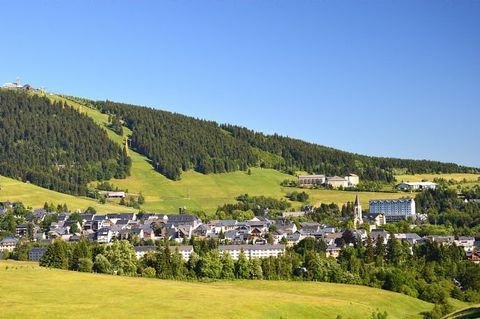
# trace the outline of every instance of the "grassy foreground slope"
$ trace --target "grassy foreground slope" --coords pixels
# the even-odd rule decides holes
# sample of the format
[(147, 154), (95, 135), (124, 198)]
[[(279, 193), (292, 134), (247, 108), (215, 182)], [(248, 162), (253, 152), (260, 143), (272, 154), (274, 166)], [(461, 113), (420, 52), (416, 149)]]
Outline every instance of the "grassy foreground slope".
[(334, 318), (340, 314), (344, 318), (366, 318), (374, 311), (387, 311), (389, 319), (421, 318), (420, 312), (432, 309), (431, 304), (403, 295), (382, 290), (359, 286), (305, 282), (263, 281), (252, 281), (197, 283), (151, 279), (120, 277), (72, 272), (41, 268), (34, 263), (1, 261), (0, 266), (0, 302), (1, 316), (7, 318), (167, 318)]

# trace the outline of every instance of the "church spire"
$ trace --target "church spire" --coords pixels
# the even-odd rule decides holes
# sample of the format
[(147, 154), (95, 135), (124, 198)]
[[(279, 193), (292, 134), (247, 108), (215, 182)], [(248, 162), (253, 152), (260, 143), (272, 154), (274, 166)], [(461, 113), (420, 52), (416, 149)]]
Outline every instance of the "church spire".
[(360, 206), (360, 202), (358, 192), (356, 195), (354, 206)]
[(354, 222), (355, 228), (363, 223), (362, 207), (361, 206), (359, 196), (357, 192), (354, 205)]

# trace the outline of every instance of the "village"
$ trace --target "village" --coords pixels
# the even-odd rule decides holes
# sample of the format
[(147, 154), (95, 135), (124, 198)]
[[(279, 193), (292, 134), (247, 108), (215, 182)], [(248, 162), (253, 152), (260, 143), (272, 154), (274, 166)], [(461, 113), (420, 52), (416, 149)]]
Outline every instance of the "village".
[[(445, 245), (455, 245), (463, 248), (467, 257), (475, 263), (480, 263), (480, 250), (477, 254), (478, 243), (474, 237), (462, 236), (456, 238), (452, 235), (445, 236), (427, 235), (422, 237), (414, 232), (402, 233), (390, 233), (383, 228), (388, 223), (404, 220), (411, 223), (411, 228), (415, 227), (415, 221), (421, 221), (426, 217), (416, 213), (415, 200), (411, 198), (369, 201), (369, 210), (363, 213), (359, 195), (355, 196), (354, 206), (353, 229), (349, 229), (310, 221), (299, 221), (295, 218), (308, 216), (309, 211), (286, 212), (280, 213), (281, 218), (274, 219), (267, 216), (257, 216), (247, 221), (229, 220), (212, 220), (205, 222), (195, 215), (187, 213), (181, 208), (178, 214), (140, 213), (114, 213), (108, 214), (76, 213), (62, 212), (55, 215), (56, 219), (48, 225), (48, 231), (40, 226), (54, 214), (43, 208), (35, 209), (25, 217), (24, 222), (15, 227), (15, 235), (6, 237), (0, 241), (0, 252), (8, 254), (13, 252), (18, 245), (25, 242), (34, 243), (28, 254), (29, 261), (40, 261), (50, 243), (58, 239), (68, 242), (76, 242), (83, 238), (99, 244), (108, 245), (117, 240), (128, 240), (134, 244), (136, 256), (140, 259), (148, 252), (158, 250), (157, 243), (166, 240), (172, 244), (185, 261), (188, 261), (194, 251), (192, 240), (217, 240), (219, 253), (228, 253), (233, 260), (237, 260), (242, 251), (248, 259), (277, 257), (306, 238), (313, 238), (324, 243), (327, 257), (337, 258), (345, 245), (353, 245), (346, 237), (346, 233), (356, 242), (365, 244), (368, 238), (374, 245), (379, 242), (386, 244), (391, 236), (407, 244), (411, 247), (430, 241)], [(21, 203), (1, 202), (0, 216)]]

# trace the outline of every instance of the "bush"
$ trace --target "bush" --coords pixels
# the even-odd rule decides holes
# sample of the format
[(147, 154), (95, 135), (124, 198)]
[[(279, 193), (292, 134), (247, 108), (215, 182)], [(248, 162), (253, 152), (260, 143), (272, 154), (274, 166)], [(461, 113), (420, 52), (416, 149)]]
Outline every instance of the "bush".
[(79, 259), (78, 270), (81, 272), (85, 272), (89, 273), (92, 272), (93, 268), (93, 264), (94, 265), (91, 259), (89, 258), (81, 258)]
[(144, 269), (142, 273), (142, 276), (148, 278), (155, 278), (156, 276), (156, 270), (152, 267), (148, 267)]
[(100, 254), (95, 257), (95, 261), (93, 265), (93, 270), (98, 273), (102, 273), (111, 274), (112, 272), (112, 266), (108, 260), (104, 255)]

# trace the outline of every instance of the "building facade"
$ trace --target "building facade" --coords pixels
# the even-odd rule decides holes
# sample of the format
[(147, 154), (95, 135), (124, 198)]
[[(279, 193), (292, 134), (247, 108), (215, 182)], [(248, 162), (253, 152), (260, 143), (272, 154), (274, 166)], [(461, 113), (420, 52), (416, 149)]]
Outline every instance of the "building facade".
[(247, 259), (260, 258), (277, 257), (285, 253), (285, 245), (278, 244), (274, 245), (267, 244), (265, 245), (219, 245), (218, 249), (220, 253), (228, 253), (233, 260), (238, 260), (240, 253), (243, 252)]
[(415, 203), (414, 199), (409, 198), (405, 199), (396, 199), (374, 200), (369, 201), (369, 214), (384, 214), (386, 222), (390, 222), (404, 220), (410, 217), (414, 219), (416, 218), (416, 210)]
[(407, 191), (421, 191), (429, 189), (433, 190), (437, 188), (437, 184), (432, 182), (402, 182), (396, 186), (398, 190)]
[(326, 180), (326, 176), (324, 175), (302, 175), (298, 176), (298, 184), (301, 186), (305, 186), (320, 185), (324, 184)]
[(348, 182), (346, 178), (338, 176), (334, 176), (332, 177), (328, 177), (326, 180), (326, 184), (331, 187), (334, 188), (341, 188), (339, 187), (347, 188), (348, 186)]
[(347, 181), (347, 186), (350, 187), (357, 187), (359, 183), (359, 176), (355, 174), (348, 174), (345, 178)]

